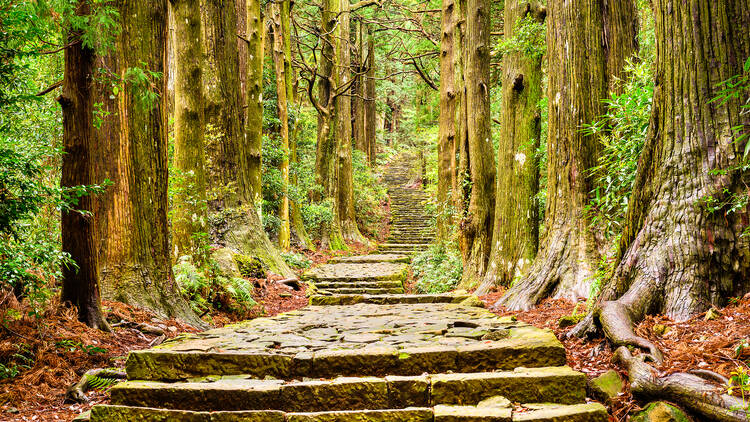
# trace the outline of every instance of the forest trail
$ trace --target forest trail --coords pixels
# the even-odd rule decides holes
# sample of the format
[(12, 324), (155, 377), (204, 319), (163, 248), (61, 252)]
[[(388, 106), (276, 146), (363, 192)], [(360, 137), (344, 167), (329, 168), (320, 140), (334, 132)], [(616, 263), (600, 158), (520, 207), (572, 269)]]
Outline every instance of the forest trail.
[(128, 381), (111, 389), (111, 404), (93, 407), (91, 421), (123, 422), (137, 420), (181, 421), (382, 421), (594, 421), (608, 421), (604, 406), (585, 403), (586, 377), (565, 366), (565, 350), (554, 334), (508, 317), (499, 317), (482, 308), (480, 302), (470, 295), (417, 295), (403, 294), (410, 253), (426, 247), (435, 235), (426, 229), (421, 190), (407, 188), (409, 168), (404, 164), (391, 167), (385, 177), (392, 200), (392, 234), (377, 254), (336, 259), (307, 273), (315, 292), (308, 307), (269, 318), (260, 318), (200, 333), (181, 336), (155, 348), (131, 353), (127, 362)]

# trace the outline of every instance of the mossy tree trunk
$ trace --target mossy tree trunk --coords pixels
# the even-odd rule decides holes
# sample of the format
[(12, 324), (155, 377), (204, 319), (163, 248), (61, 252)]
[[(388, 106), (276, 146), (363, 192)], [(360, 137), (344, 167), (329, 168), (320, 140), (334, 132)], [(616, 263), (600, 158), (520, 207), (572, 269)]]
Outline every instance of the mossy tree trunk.
[(360, 19), (356, 19), (355, 38), (356, 41), (354, 50), (356, 55), (354, 60), (356, 72), (355, 79), (353, 86), (353, 96), (352, 100), (353, 108), (353, 137), (355, 147), (367, 156), (370, 152), (367, 144), (366, 123), (366, 113), (365, 109), (366, 99), (366, 75), (367, 69), (365, 61), (366, 57), (365, 49), (367, 45), (365, 35), (367, 32), (367, 24)]
[(260, 0), (245, 0), (247, 14), (245, 39), (243, 40), (247, 45), (247, 68), (245, 86), (246, 92), (245, 135), (247, 142), (247, 159), (250, 195), (259, 217), (262, 204), (262, 133), (263, 119), (262, 92), (264, 45), (264, 19), (262, 14)]
[(336, 48), (337, 61), (338, 65), (334, 72), (339, 72), (337, 92), (335, 100), (337, 133), (339, 176), (339, 214), (341, 221), (342, 235), (345, 241), (367, 244), (367, 240), (360, 232), (357, 224), (355, 212), (352, 161), (352, 116), (351, 97), (352, 87), (350, 35), (351, 31), (350, 6), (349, 0), (340, 0), (340, 13), (338, 19), (338, 29), (340, 33)]
[(465, 70), (466, 108), (471, 111), (467, 116), (466, 125), (471, 189), (467, 211), (459, 226), (459, 244), (464, 260), (464, 270), (461, 286), (465, 288), (476, 286), (484, 275), (491, 251), (492, 231), (494, 226), (495, 188), (495, 163), (491, 132), (490, 103), (490, 0), (467, 0), (465, 56)]
[(465, 64), (466, 22), (467, 4), (466, 0), (455, 0), (456, 25), (454, 37), (454, 64), (456, 91), (457, 91), (456, 104), (454, 150), (452, 157), (452, 194), (455, 222), (458, 226), (466, 214), (469, 193), (469, 166), (467, 120), (466, 97)]
[[(285, 276), (294, 276), (293, 272), (284, 261), (265, 233), (255, 205), (251, 159), (252, 143), (246, 137), (240, 123), (239, 66), (236, 27), (236, 9), (234, 0), (224, 0), (212, 1), (202, 0), (202, 8), (206, 57), (204, 71), (204, 87), (206, 95), (205, 112), (207, 122), (211, 129), (207, 152), (209, 189), (212, 195), (209, 204), (218, 222), (212, 229), (212, 239), (215, 244), (227, 248), (233, 253), (257, 257), (267, 264), (272, 271)], [(248, 120), (262, 121), (262, 108), (254, 113), (261, 113), (260, 117), (248, 111)], [(262, 85), (259, 80), (251, 80), (249, 75), (248, 86)], [(250, 3), (247, 12), (253, 13), (258, 10)], [(254, 27), (256, 21), (249, 16), (248, 25)], [(253, 102), (252, 92), (248, 96), (248, 104)], [(256, 34), (249, 34), (252, 40)], [(260, 78), (261, 73), (253, 76)]]
[(448, 241), (450, 235), (452, 207), (451, 195), (452, 183), (447, 182), (452, 180), (451, 164), (455, 161), (454, 146), (456, 135), (455, 123), (457, 93), (455, 84), (454, 59), (455, 52), (454, 43), (457, 13), (455, 0), (442, 0), (440, 54), (440, 108), (439, 121), (437, 198), (438, 206), (437, 233), (439, 241)]
[[(58, 98), (63, 114), (63, 146), (61, 184), (63, 188), (101, 183), (95, 177), (96, 144), (97, 138), (94, 125), (94, 103), (96, 98), (93, 80), (96, 60), (95, 52), (78, 41), (65, 50), (65, 65), (62, 95)], [(110, 330), (101, 310), (99, 275), (96, 236), (96, 220), (93, 214), (95, 197), (89, 195), (81, 197), (74, 206), (75, 210), (62, 211), (61, 218), (62, 251), (68, 254), (76, 264), (63, 266), (63, 277), (61, 301), (77, 308), (78, 319), (90, 327), (106, 331)], [(81, 0), (76, 6), (76, 16), (86, 16), (90, 14), (90, 8), (87, 1)], [(77, 36), (69, 32), (67, 42), (77, 41)]]
[[(750, 125), (750, 116), (740, 113), (740, 105), (747, 101), (750, 91), (724, 102), (712, 100), (719, 95), (721, 82), (741, 73), (744, 61), (750, 56), (750, 33), (736, 29), (750, 25), (750, 2), (743, 0), (716, 2), (706, 0), (694, 1), (680, 9), (672, 8), (670, 2), (658, 0), (654, 2), (657, 47), (656, 83), (649, 134), (640, 160), (619, 249), (618, 263), (608, 283), (603, 288), (596, 314), (609, 338), (619, 345), (635, 345), (650, 349), (655, 347), (634, 334), (631, 321), (640, 321), (648, 313), (662, 313), (676, 320), (683, 320), (712, 306), (724, 306), (730, 297), (740, 297), (750, 290), (750, 240), (743, 234), (748, 225), (748, 206), (729, 211), (734, 199), (744, 201), (750, 176), (743, 166), (743, 152), (748, 139), (738, 140), (739, 133), (733, 127)], [(708, 209), (711, 200), (728, 204), (712, 211)]]
[(605, 113), (602, 100), (608, 97), (609, 75), (619, 73), (627, 53), (618, 53), (619, 59), (609, 62), (607, 46), (621, 43), (623, 39), (633, 39), (637, 25), (615, 25), (626, 21), (622, 19), (608, 21), (605, 28), (606, 5), (596, 0), (576, 0), (572, 2), (553, 0), (548, 3), (547, 36), (548, 60), (550, 64), (548, 94), (549, 99), (547, 204), (544, 225), (546, 232), (541, 242), (537, 258), (526, 274), (497, 302), (513, 309), (528, 309), (546, 297), (563, 297), (573, 300), (589, 296), (594, 273), (599, 258), (597, 245), (584, 209), (589, 204), (593, 177), (588, 170), (596, 166), (601, 148), (597, 136), (581, 131), (582, 126), (593, 122)]
[(340, 74), (338, 66), (341, 30), (338, 20), (340, 13), (340, 0), (323, 0), (323, 6), (321, 10), (322, 48), (320, 54), (318, 89), (318, 95), (316, 106), (318, 113), (317, 149), (316, 158), (316, 180), (323, 190), (322, 195), (316, 195), (318, 200), (329, 201), (333, 215), (322, 231), (321, 246), (333, 250), (348, 249), (343, 237), (340, 211), (339, 176), (339, 129), (335, 93), (340, 81)]
[[(495, 215), (491, 256), (485, 277), (476, 293), (481, 294), (487, 293), (492, 286), (497, 284), (508, 285), (514, 277), (524, 274), (532, 264), (537, 252), (539, 227), (537, 196), (539, 185), (539, 164), (536, 151), (539, 147), (541, 131), (541, 112), (538, 105), (542, 95), (542, 55), (532, 56), (521, 51), (514, 51), (504, 54), (502, 65), (502, 120), (498, 153)], [(504, 38), (511, 41), (516, 35), (516, 26), (528, 16), (539, 22), (545, 19), (546, 9), (537, 2), (506, 0), (504, 12)]]
[[(297, 98), (295, 86), (294, 70), (292, 66), (291, 33), (291, 11), (292, 5), (291, 0), (283, 0), (281, 4), (281, 25), (283, 36), (283, 40), (286, 94), (290, 107), (294, 107), (297, 103)], [(293, 231), (296, 236), (300, 246), (306, 249), (311, 249), (313, 245), (305, 227), (300, 207), (296, 202), (290, 199), (290, 218)], [(299, 131), (299, 113), (297, 113), (293, 128), (290, 132), (289, 160), (293, 164), (298, 164), (297, 147), (297, 135)], [(297, 177), (290, 173), (289, 179), (292, 186), (296, 186), (297, 182)]]
[[(102, 294), (105, 298), (149, 309), (165, 317), (177, 317), (194, 324), (201, 324), (181, 295), (172, 272), (168, 238), (167, 205), (168, 168), (167, 163), (167, 77), (166, 73), (167, 0), (150, 1), (118, 0), (112, 4), (118, 9), (121, 20), (121, 29), (111, 53), (104, 57), (100, 67), (109, 71), (111, 75), (121, 86), (118, 93), (111, 92), (111, 81), (101, 81), (97, 98), (101, 104), (103, 120), (97, 133), (97, 172), (95, 180), (109, 179), (113, 183), (99, 199), (94, 214), (97, 221), (97, 233)], [(148, 84), (134, 82), (135, 68), (145, 72), (154, 72), (159, 76), (151, 75)], [(159, 97), (149, 98), (149, 93), (156, 93)]]
[(275, 67), (278, 117), (280, 123), (279, 132), (282, 157), (280, 168), (282, 183), (281, 202), (279, 206), (278, 216), (280, 221), (278, 239), (279, 247), (285, 251), (289, 250), (291, 237), (289, 203), (289, 174), (290, 140), (287, 81), (285, 61), (284, 30), (282, 23), (282, 5), (274, 2), (270, 6), (273, 31), (273, 49), (272, 54)]
[[(195, 255), (200, 252), (201, 235), (207, 233), (206, 185), (204, 142), (205, 120), (204, 116), (201, 60), (204, 56), (202, 48), (202, 30), (199, 0), (172, 0), (175, 29), (175, 89), (174, 126), (174, 165), (178, 172), (176, 192), (174, 199), (172, 224), (174, 257), (178, 258), (184, 255)], [(202, 262), (206, 257), (195, 256)]]
[(376, 68), (374, 39), (371, 28), (367, 27), (367, 56), (366, 61), (367, 71), (365, 81), (365, 118), (364, 116), (367, 150), (367, 156), (371, 167), (375, 167), (377, 160), (376, 125), (377, 123), (376, 97)]

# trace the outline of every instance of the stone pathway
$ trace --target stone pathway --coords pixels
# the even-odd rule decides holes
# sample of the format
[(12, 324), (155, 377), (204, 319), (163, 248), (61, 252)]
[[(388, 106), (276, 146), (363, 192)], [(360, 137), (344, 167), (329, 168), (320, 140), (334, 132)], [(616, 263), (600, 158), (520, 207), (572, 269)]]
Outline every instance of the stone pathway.
[(433, 238), (422, 207), (423, 193), (404, 187), (409, 178), (406, 167), (392, 167), (386, 176), (392, 201), (393, 222), (390, 242), (381, 246), (379, 254), (336, 259), (305, 274), (313, 292), (310, 307), (269, 318), (260, 318), (201, 333), (181, 336), (150, 350), (131, 352), (127, 362), (128, 381), (111, 388), (111, 405), (94, 406), (91, 415), (92, 422), (161, 421), (217, 422), (262, 421), (274, 422), (395, 421), (423, 422), (496, 421), (603, 422), (609, 420), (603, 405), (585, 402), (585, 376), (567, 367), (564, 347), (551, 332), (533, 327), (509, 317), (500, 318), (482, 308), (473, 295), (407, 295), (402, 293), (410, 253), (426, 247)]

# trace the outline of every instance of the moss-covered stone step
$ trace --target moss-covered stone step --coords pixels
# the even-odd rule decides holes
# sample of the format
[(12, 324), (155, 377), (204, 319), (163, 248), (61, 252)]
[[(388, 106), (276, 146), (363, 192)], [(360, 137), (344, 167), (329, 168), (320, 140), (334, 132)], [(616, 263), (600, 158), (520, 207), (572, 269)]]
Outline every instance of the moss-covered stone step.
[(393, 304), (419, 304), (436, 303), (457, 304), (471, 298), (471, 295), (466, 294), (462, 295), (447, 294), (396, 295), (382, 295), (377, 296), (363, 295), (315, 295), (310, 298), (310, 305), (317, 306), (343, 305), (366, 304), (390, 305)]
[(117, 385), (111, 389), (111, 403), (116, 405), (163, 408), (174, 410), (214, 411), (279, 410), (290, 412), (313, 412), (339, 410), (389, 409), (434, 406), (445, 404), (476, 405), (488, 398), (500, 395), (513, 402), (552, 402), (560, 404), (572, 404), (583, 403), (585, 399), (585, 376), (566, 367), (522, 369), (516, 371), (463, 374), (444, 374), (428, 376), (404, 376), (341, 378), (325, 381), (286, 382), (274, 380), (261, 380), (242, 377), (209, 377), (195, 381), (177, 383), (130, 381)]
[(347, 263), (325, 264), (308, 271), (303, 274), (303, 279), (309, 279), (317, 282), (334, 281), (344, 282), (345, 281), (351, 281), (405, 280), (408, 266), (403, 263), (383, 262), (365, 264), (357, 263)]
[(405, 243), (401, 244), (391, 243), (384, 243), (378, 246), (379, 251), (398, 250), (418, 250), (424, 248), (429, 245), (418, 243)]
[(168, 422), (468, 422), (495, 421), (520, 422), (608, 422), (607, 410), (599, 403), (563, 406), (555, 405), (526, 405), (532, 408), (506, 408), (451, 406), (440, 406), (433, 408), (418, 408), (375, 410), (364, 410), (294, 413), (287, 413), (276, 411), (225, 411), (207, 412), (183, 411), (110, 405), (98, 405), (93, 408), (91, 414), (91, 422), (131, 422), (135, 421)]
[[(130, 379), (157, 380), (179, 380), (197, 376), (249, 374), (256, 377), (270, 376), (278, 379), (311, 378), (326, 378), (340, 376), (373, 375), (410, 375), (451, 371), (468, 372), (531, 367), (559, 366), (565, 364), (565, 352), (553, 334), (538, 330), (520, 335), (519, 329), (509, 329), (508, 338), (496, 341), (478, 341), (493, 336), (488, 332), (477, 330), (465, 334), (476, 337), (471, 341), (457, 332), (454, 342), (462, 345), (437, 344), (432, 346), (422, 345), (421, 335), (402, 335), (418, 343), (386, 344), (382, 342), (363, 343), (361, 348), (347, 349), (331, 349), (312, 352), (301, 352), (293, 356), (265, 353), (246, 353), (235, 351), (205, 353), (201, 352), (179, 352), (160, 350), (132, 352), (127, 362), (127, 371)], [(356, 341), (372, 340), (374, 336), (361, 335)]]
[(350, 295), (355, 294), (378, 295), (383, 295), (404, 294), (404, 287), (388, 287), (380, 288), (374, 287), (370, 288), (356, 287), (349, 287), (347, 288), (320, 288), (323, 290), (334, 294)]
[(390, 263), (409, 263), (410, 259), (409, 256), (396, 254), (372, 254), (370, 255), (365, 255), (345, 257), (334, 257), (328, 261), (329, 264), (342, 263), (352, 263), (356, 264), (369, 263), (377, 263), (381, 262)]
[[(560, 366), (565, 364), (565, 350), (552, 332), (535, 328), (508, 318), (501, 318), (482, 308), (457, 304), (435, 303), (400, 304), (375, 304), (362, 303), (345, 306), (313, 306), (268, 318), (261, 318), (199, 333), (180, 336), (152, 349), (130, 352), (126, 368), (130, 380), (181, 380), (194, 377), (216, 375), (246, 375), (284, 379), (313, 378), (342, 376), (401, 375), (447, 372), (475, 372), (512, 369), (521, 366), (529, 367)], [(385, 295), (382, 299), (409, 297), (398, 295)], [(430, 297), (429, 300), (446, 300), (439, 297)], [(423, 296), (414, 300), (426, 300)]]
[(353, 288), (403, 288), (403, 283), (399, 280), (382, 280), (380, 281), (359, 281), (347, 282), (331, 281), (314, 283), (318, 289), (330, 290), (328, 289)]

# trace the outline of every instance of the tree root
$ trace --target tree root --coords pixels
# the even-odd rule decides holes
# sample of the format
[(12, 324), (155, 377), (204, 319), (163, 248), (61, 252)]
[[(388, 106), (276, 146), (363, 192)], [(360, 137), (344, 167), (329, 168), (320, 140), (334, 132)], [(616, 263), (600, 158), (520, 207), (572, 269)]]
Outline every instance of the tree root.
[(65, 403), (87, 403), (90, 401), (85, 394), (89, 389), (102, 388), (110, 386), (122, 380), (128, 379), (126, 373), (117, 369), (105, 368), (98, 369), (93, 369), (88, 371), (81, 377), (80, 381), (75, 384), (68, 389), (65, 394)]
[(626, 347), (619, 347), (615, 353), (613, 360), (617, 363), (624, 365), (628, 371), (631, 390), (634, 395), (651, 400), (667, 400), (704, 417), (708, 420), (720, 422), (746, 422), (750, 419), (747, 412), (748, 403), (739, 398), (725, 393), (724, 388), (706, 380), (706, 376), (700, 376), (687, 373), (678, 373), (666, 376), (659, 376), (655, 368), (648, 364), (644, 355), (633, 356)]
[[(648, 340), (635, 334), (633, 327), (634, 320), (630, 306), (618, 300), (603, 302), (595, 311), (601, 324), (606, 337), (616, 346), (635, 346), (648, 351), (647, 357), (651, 360), (659, 364), (663, 362), (663, 356), (661, 352), (655, 344)], [(643, 317), (639, 314), (638, 319)]]

